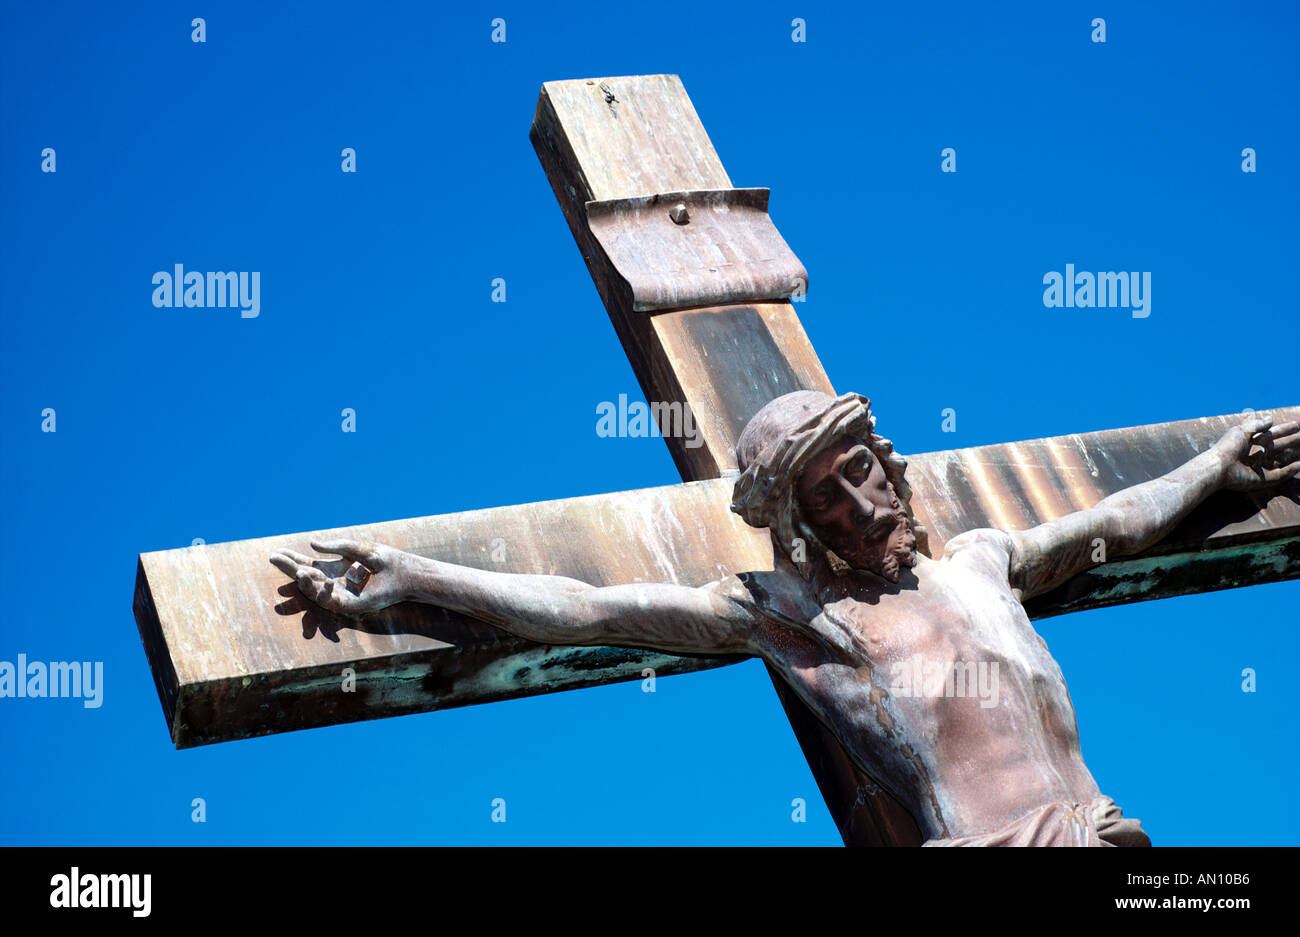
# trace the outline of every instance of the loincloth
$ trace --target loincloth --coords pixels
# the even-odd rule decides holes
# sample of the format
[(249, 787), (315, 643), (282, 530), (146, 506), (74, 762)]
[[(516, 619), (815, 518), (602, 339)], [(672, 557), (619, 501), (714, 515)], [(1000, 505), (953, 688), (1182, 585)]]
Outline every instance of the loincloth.
[(946, 839), (931, 839), (923, 846), (1050, 846), (1073, 847), (1124, 846), (1151, 846), (1150, 840), (1137, 819), (1124, 818), (1122, 812), (1109, 797), (1101, 796), (1087, 803), (1080, 804), (1061, 801), (1043, 805), (995, 831)]

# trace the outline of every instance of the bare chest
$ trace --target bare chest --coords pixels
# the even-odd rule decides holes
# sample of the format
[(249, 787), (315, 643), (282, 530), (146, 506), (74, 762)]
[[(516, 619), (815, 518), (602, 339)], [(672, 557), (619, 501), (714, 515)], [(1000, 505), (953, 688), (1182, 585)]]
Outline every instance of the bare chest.
[(1005, 796), (1017, 804), (1095, 788), (1078, 756), (1077, 726), (1062, 672), (999, 571), (978, 562), (941, 561), (922, 564), (894, 590), (850, 591), (823, 601), (807, 627), (820, 639), (775, 655), (787, 680), (821, 715), (860, 764), (919, 813), (933, 819), (962, 816), (963, 806)]
[(891, 700), (901, 716), (918, 715), (918, 709), (933, 717), (934, 706), (963, 719), (995, 719), (1004, 708), (1055, 711), (1053, 721), (1069, 721), (1070, 705), (1062, 672), (1004, 579), (976, 564), (929, 563), (918, 569), (915, 580), (894, 591), (879, 593), (850, 593), (827, 601), (809, 625), (825, 645), (841, 648), (837, 660), (810, 655), (797, 675), (815, 692), (834, 698), (842, 705), (864, 693), (877, 702)]

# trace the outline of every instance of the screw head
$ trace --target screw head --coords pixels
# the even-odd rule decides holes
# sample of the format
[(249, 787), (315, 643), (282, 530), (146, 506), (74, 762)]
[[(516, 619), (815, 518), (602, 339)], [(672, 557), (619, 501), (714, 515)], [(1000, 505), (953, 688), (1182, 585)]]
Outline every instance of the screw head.
[(689, 214), (685, 203), (678, 203), (670, 209), (669, 216), (673, 222), (679, 225), (683, 225), (689, 223)]

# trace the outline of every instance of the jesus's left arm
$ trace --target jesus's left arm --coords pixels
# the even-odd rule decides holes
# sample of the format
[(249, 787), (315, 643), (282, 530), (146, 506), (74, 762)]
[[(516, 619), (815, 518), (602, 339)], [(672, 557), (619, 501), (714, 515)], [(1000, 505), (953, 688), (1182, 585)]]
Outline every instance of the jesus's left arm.
[(974, 530), (957, 536), (945, 546), (946, 556), (979, 543), (1006, 555), (1009, 582), (1022, 601), (1046, 592), (1105, 559), (1136, 554), (1162, 539), (1207, 496), (1220, 489), (1252, 491), (1274, 486), (1300, 474), (1300, 423), (1289, 422), (1273, 426), (1270, 419), (1257, 417), (1229, 429), (1213, 446), (1166, 475), (1112, 494), (1089, 509), (1078, 511), (1023, 531)]

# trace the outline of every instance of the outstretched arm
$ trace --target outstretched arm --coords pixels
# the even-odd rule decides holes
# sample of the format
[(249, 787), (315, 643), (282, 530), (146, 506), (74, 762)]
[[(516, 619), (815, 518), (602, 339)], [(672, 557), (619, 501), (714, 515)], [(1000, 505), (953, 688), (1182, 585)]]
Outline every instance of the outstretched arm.
[(311, 543), (317, 551), (341, 555), (346, 562), (308, 557), (287, 549), (271, 557), (272, 564), (296, 580), (303, 595), (327, 610), (352, 617), (367, 615), (402, 601), (421, 602), (460, 612), (496, 625), (520, 637), (543, 644), (635, 646), (680, 653), (749, 653), (754, 618), (744, 605), (729, 596), (739, 583), (716, 583), (698, 588), (669, 584), (635, 584), (599, 587), (561, 576), (515, 574), (487, 571), (437, 561), (382, 545), (345, 540)]
[(1100, 540), (1108, 557), (1133, 555), (1160, 540), (1199, 503), (1215, 491), (1223, 488), (1246, 491), (1266, 488), (1300, 474), (1300, 424), (1290, 422), (1273, 427), (1268, 418), (1255, 418), (1230, 429), (1214, 446), (1163, 477), (1116, 492), (1088, 510), (1076, 512), (1026, 531), (1008, 532), (1010, 561), (1009, 576), (1012, 587), (1019, 590), (1022, 600), (1041, 594), (1097, 563), (1093, 558)]

